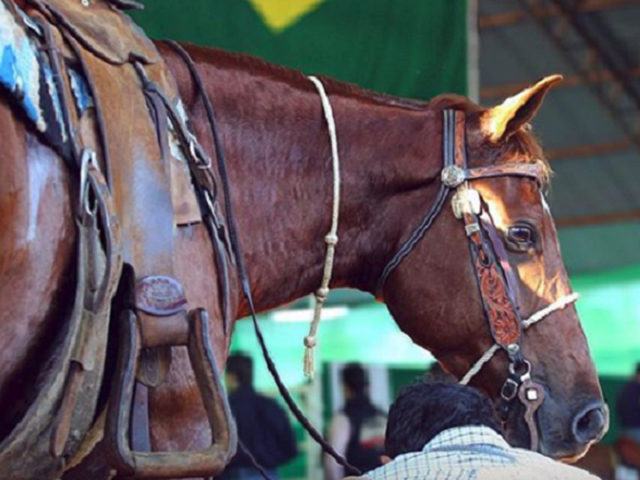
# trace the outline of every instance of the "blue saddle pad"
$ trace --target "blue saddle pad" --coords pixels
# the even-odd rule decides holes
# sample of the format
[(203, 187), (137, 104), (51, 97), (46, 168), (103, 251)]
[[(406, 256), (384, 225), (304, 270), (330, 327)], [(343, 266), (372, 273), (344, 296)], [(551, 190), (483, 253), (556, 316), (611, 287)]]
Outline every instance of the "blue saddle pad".
[[(69, 153), (69, 135), (64, 124), (61, 106), (61, 97), (53, 75), (48, 56), (38, 48), (41, 40), (38, 26), (16, 7), (9, 9), (3, 0), (0, 0), (0, 89), (6, 92), (36, 130), (43, 134), (48, 143), (64, 155)], [(63, 73), (69, 75), (76, 108), (80, 114), (93, 103), (83, 77), (76, 71), (70, 69)]]

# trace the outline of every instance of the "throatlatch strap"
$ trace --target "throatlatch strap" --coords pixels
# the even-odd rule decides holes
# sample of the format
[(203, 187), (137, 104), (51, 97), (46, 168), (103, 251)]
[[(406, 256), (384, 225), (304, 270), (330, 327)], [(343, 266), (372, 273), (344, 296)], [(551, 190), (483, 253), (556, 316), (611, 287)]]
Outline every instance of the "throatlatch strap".
[[(451, 189), (443, 183), (441, 183), (436, 199), (430, 210), (419, 225), (402, 245), (397, 252), (384, 269), (378, 284), (377, 290), (381, 295), (387, 279), (395, 269), (409, 254), (413, 249), (422, 239), (442, 210), (447, 197)], [(443, 147), (444, 167), (454, 165), (455, 159), (455, 141), (456, 119), (456, 112), (452, 110), (445, 110), (443, 113), (443, 120), (444, 124), (443, 133)]]

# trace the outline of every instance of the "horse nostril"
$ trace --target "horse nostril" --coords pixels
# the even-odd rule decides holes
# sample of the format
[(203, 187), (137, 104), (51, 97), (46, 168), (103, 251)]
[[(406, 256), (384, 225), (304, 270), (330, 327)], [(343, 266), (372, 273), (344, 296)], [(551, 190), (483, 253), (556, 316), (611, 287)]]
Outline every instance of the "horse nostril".
[(601, 403), (598, 402), (585, 408), (574, 418), (572, 426), (572, 432), (577, 442), (581, 444), (586, 444), (599, 438), (604, 432), (606, 424), (605, 411)]

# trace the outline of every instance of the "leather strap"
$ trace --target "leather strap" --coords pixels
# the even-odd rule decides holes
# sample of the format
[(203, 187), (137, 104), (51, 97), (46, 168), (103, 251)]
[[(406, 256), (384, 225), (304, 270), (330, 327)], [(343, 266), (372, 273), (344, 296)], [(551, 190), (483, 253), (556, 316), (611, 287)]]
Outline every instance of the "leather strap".
[(543, 387), (537, 383), (533, 382), (529, 377), (522, 382), (518, 393), (518, 397), (525, 407), (524, 419), (529, 429), (530, 435), (530, 444), (529, 448), (533, 451), (538, 451), (539, 445), (539, 435), (535, 415), (538, 410), (544, 401), (545, 396)]
[[(163, 105), (149, 95), (143, 95), (142, 88), (146, 79), (141, 79), (131, 64), (118, 65), (105, 62), (103, 56), (98, 57), (78, 45), (77, 31), (62, 30), (79, 59), (95, 102), (104, 161), (111, 173), (110, 184), (122, 225), (124, 260), (135, 269), (136, 282), (155, 274), (173, 278), (173, 251), (174, 215), (171, 196), (166, 121), (167, 116)], [(171, 348), (167, 346), (142, 351), (138, 378), (149, 386), (159, 385), (169, 370), (171, 361)], [(139, 414), (132, 416), (135, 422), (133, 430), (140, 436), (148, 436), (147, 396), (137, 399)], [(141, 310), (137, 313), (144, 324), (151, 325), (158, 321), (155, 316)], [(154, 77), (163, 78), (162, 64), (148, 67)]]
[(135, 10), (143, 10), (145, 5), (137, 1), (129, 0), (106, 0), (110, 3), (122, 10), (134, 9)]
[[(27, 0), (30, 4), (34, 5), (49, 17), (52, 24), (57, 25), (69, 32), (83, 46), (83, 50), (87, 50), (104, 61), (117, 65), (125, 65), (134, 58), (147, 64), (162, 63), (161, 57), (153, 44), (140, 28), (130, 18), (113, 7), (112, 0), (91, 0), (87, 2), (63, 0)], [(125, 6), (125, 0), (119, 1), (120, 6)]]
[(526, 177), (534, 179), (541, 183), (543, 178), (543, 167), (538, 163), (524, 164), (526, 163), (509, 163), (507, 164), (484, 167), (478, 167), (466, 170), (466, 179), (469, 181), (480, 179), (493, 178), (507, 176)]
[[(513, 275), (502, 241), (498, 236), (491, 218), (485, 204), (481, 204), (481, 211), (477, 214), (468, 212), (463, 215), (464, 223), (468, 238), (472, 261), (485, 314), (495, 343), (506, 349), (512, 345), (518, 345), (521, 337), (521, 322), (514, 297), (515, 287), (513, 281), (510, 289), (508, 277)], [(478, 172), (480, 169), (469, 169), (466, 153), (466, 145), (464, 119), (456, 122), (456, 130), (455, 165), (463, 171), (468, 172)], [(490, 170), (486, 168), (483, 172), (498, 172), (497, 168)], [(469, 188), (462, 186), (458, 188)]]
[[(97, 203), (97, 208), (93, 215), (99, 215), (102, 227), (99, 231), (93, 228), (89, 213), (83, 209), (78, 224), (77, 282), (73, 308), (61, 346), (41, 383), (38, 395), (16, 427), (0, 444), (0, 472), (15, 472), (18, 464), (25, 479), (59, 478), (64, 468), (64, 455), (71, 455), (76, 451), (93, 420), (102, 378), (106, 351), (111, 303), (121, 271), (122, 261), (119, 249), (119, 228), (109, 193), (104, 178), (95, 167), (88, 167), (88, 181), (92, 186), (92, 196)], [(102, 260), (99, 265), (91, 265), (90, 244), (98, 240), (98, 245), (103, 245), (99, 240), (100, 236), (108, 237), (105, 244), (114, 248), (100, 246)], [(94, 268), (98, 270), (98, 290), (92, 291), (89, 287), (88, 273)]]
[[(382, 296), (383, 289), (387, 279), (390, 275), (402, 262), (422, 239), (442, 210), (442, 208), (451, 190), (443, 181), (440, 187), (435, 201), (419, 225), (403, 243), (396, 253), (387, 264), (381, 275), (378, 285), (378, 294)], [(443, 158), (445, 168), (454, 165), (456, 157), (455, 147), (456, 145), (456, 126), (460, 121), (455, 112), (451, 110), (445, 110), (443, 114)]]
[(496, 178), (507, 176), (524, 177), (530, 178), (535, 180), (542, 184), (544, 177), (544, 170), (541, 164), (537, 163), (513, 163), (483, 167), (467, 168), (457, 163), (454, 165), (445, 167), (442, 172), (441, 177), (443, 183), (451, 188), (456, 188), (464, 183), (479, 179)]
[(465, 228), (472, 233), (468, 236), (472, 261), (485, 314), (488, 321), (493, 339), (497, 344), (506, 349), (511, 345), (518, 344), (520, 339), (520, 320), (503, 270), (486, 231), (482, 226), (480, 218), (475, 215), (465, 215)]
[(507, 293), (517, 312), (519, 312), (517, 297), (517, 275), (514, 271), (509, 260), (504, 246), (504, 242), (501, 237), (496, 228), (487, 205), (483, 201), (482, 210), (478, 218), (482, 229), (485, 233), (501, 270), (504, 275)]

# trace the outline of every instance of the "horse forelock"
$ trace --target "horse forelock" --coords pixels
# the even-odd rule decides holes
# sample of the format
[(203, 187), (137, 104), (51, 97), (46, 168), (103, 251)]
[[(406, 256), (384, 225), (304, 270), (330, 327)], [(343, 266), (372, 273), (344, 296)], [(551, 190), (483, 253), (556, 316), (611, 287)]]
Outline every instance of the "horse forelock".
[(546, 187), (549, 183), (553, 173), (550, 165), (544, 154), (542, 147), (537, 139), (530, 129), (525, 130), (521, 129), (511, 136), (504, 148), (503, 163), (526, 163), (528, 164), (537, 163), (542, 166), (543, 184)]

